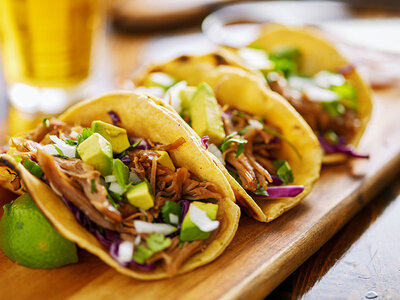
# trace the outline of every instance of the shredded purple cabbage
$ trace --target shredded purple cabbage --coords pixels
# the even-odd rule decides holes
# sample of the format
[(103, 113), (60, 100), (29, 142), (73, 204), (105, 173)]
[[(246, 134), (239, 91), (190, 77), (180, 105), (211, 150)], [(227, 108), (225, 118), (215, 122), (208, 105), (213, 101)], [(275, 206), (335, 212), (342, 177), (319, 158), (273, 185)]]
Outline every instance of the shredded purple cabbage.
[(108, 115), (109, 115), (111, 119), (113, 124), (116, 125), (121, 122), (120, 119), (120, 118), (117, 113), (111, 110), (112, 111), (108, 111)]
[(364, 155), (356, 153), (356, 152), (353, 147), (350, 146), (345, 144), (345, 140), (342, 138), (340, 138), (338, 143), (336, 144), (329, 143), (323, 136), (319, 136), (318, 138), (321, 146), (323, 148), (324, 152), (328, 154), (337, 153), (342, 153), (346, 155), (351, 157), (358, 158), (368, 159), (370, 155)]
[(93, 222), (70, 201), (65, 197), (63, 195), (62, 199), (66, 205), (74, 215), (77, 221), (98, 239), (98, 241), (108, 249), (111, 256), (124, 267), (128, 267), (129, 265), (133, 265), (141, 269), (146, 270), (150, 270), (154, 269), (155, 265), (143, 265), (138, 263), (133, 260), (125, 264), (121, 264), (118, 260), (119, 250), (119, 245), (121, 244), (120, 233), (106, 229), (102, 229), (103, 234), (99, 231), (99, 226)]
[(121, 160), (124, 164), (129, 165), (131, 162), (131, 158), (128, 156), (130, 155), (126, 155), (122, 157)]
[(208, 136), (204, 136), (201, 138), (201, 142), (204, 147), (207, 151), (208, 148), (208, 146), (207, 142), (208, 142), (210, 138)]
[(272, 182), (271, 184), (275, 186), (279, 186), (283, 184), (283, 181), (277, 176), (273, 175), (271, 176), (272, 178)]
[(99, 226), (90, 220), (88, 216), (86, 215), (76, 206), (70, 201), (65, 197), (61, 197), (66, 205), (74, 215), (76, 220), (91, 233), (98, 239), (101, 244), (108, 248), (113, 242), (120, 241), (119, 233), (106, 229), (102, 229), (103, 234), (99, 231)]
[(349, 74), (355, 70), (355, 65), (353, 64), (350, 64), (346, 65), (338, 69), (337, 68), (337, 72), (345, 76)]
[(281, 198), (294, 197), (304, 191), (304, 186), (300, 185), (294, 185), (292, 186), (272, 187), (268, 187), (267, 191), (268, 195), (269, 196), (256, 194), (252, 192), (248, 192), (250, 196), (256, 199), (260, 199)]
[(130, 139), (131, 144), (134, 144), (140, 140), (139, 146), (138, 144), (135, 149), (144, 150), (148, 150), (152, 147), (151, 146), (145, 139), (141, 138), (133, 137), (128, 138)]

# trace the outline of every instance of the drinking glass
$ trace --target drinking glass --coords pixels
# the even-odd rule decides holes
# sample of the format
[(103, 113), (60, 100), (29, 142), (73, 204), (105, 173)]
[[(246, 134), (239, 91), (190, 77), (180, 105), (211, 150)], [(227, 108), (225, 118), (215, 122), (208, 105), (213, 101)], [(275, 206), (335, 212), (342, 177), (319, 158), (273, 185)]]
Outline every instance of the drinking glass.
[(32, 113), (45, 113), (50, 114), (60, 112), (73, 102), (83, 97), (90, 78), (94, 45), (97, 29), (101, 27), (101, 13), (100, 0), (0, 0), (0, 40), (3, 65), (9, 99), (16, 108), (22, 111)]

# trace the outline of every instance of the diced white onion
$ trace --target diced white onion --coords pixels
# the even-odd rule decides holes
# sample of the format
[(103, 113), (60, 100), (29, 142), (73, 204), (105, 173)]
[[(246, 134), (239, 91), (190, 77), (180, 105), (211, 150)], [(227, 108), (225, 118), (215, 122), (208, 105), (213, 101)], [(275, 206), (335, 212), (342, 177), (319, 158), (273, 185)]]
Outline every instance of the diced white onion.
[(288, 79), (288, 83), (291, 88), (296, 89), (302, 91), (306, 88), (312, 86), (310, 87), (315, 87), (316, 85), (316, 84), (312, 78), (303, 77), (297, 76), (290, 76)]
[(320, 102), (330, 102), (338, 100), (338, 96), (335, 92), (325, 89), (320, 88), (316, 86), (314, 87), (309, 87), (305, 88), (304, 92), (309, 100), (311, 101)]
[(180, 113), (182, 109), (181, 104), (181, 99), (179, 96), (180, 91), (186, 87), (187, 86), (186, 81), (181, 81), (169, 88), (167, 92), (164, 97), (164, 102), (165, 102), (171, 105), (176, 112)]
[(134, 243), (136, 246), (140, 244), (141, 240), (141, 236), (139, 234), (135, 239)]
[(136, 87), (134, 91), (141, 93), (145, 93), (150, 95), (155, 96), (159, 98), (163, 97), (163, 96), (165, 92), (163, 88), (161, 87), (147, 87), (149, 88), (143, 87), (138, 87), (137, 89)]
[(108, 175), (104, 177), (104, 178), (107, 183), (116, 182), (117, 180), (115, 176), (113, 175)]
[(132, 182), (133, 184), (137, 184), (141, 182), (142, 182), (142, 181), (139, 176), (135, 173), (131, 171), (129, 177), (129, 182)]
[(79, 135), (79, 133), (75, 131), (71, 131), (70, 136), (71, 138), (76, 139)]
[(267, 69), (272, 67), (272, 64), (268, 57), (267, 53), (265, 51), (256, 49), (248, 48), (240, 48), (238, 52), (239, 55), (247, 66), (251, 68), (258, 69)]
[(177, 215), (170, 213), (169, 216), (170, 223), (177, 225), (179, 222), (179, 217)]
[(172, 77), (165, 73), (159, 72), (154, 72), (149, 75), (149, 79), (154, 82), (164, 87), (168, 87), (173, 85), (175, 81)]
[(195, 205), (190, 203), (189, 214), (190, 219), (201, 231), (205, 232), (209, 232), (214, 230), (218, 228), (219, 224), (219, 221), (215, 221), (211, 220), (207, 215), (206, 212), (202, 210)]
[(74, 158), (75, 156), (76, 150), (76, 146), (69, 145), (67, 144), (62, 140), (56, 136), (54, 135), (50, 135), (49, 137), (56, 145), (61, 151), (63, 154), (65, 156), (69, 158)]
[(157, 233), (165, 235), (168, 235), (176, 231), (176, 227), (169, 224), (157, 223), (151, 223), (143, 221), (137, 220), (135, 220), (134, 223), (135, 228), (138, 233)]
[(45, 152), (51, 155), (57, 155), (59, 154), (55, 148), (53, 144), (49, 144), (47, 145), (43, 145), (41, 149)]
[(329, 88), (332, 86), (340, 86), (344, 84), (345, 83), (345, 79), (343, 75), (326, 71), (321, 71), (314, 76), (314, 79), (317, 85), (323, 88)]
[(225, 165), (225, 161), (223, 159), (222, 153), (216, 145), (212, 143), (211, 142), (208, 146), (208, 151), (214, 155), (217, 159), (221, 161), (221, 163)]
[(112, 182), (109, 187), (109, 190), (115, 193), (119, 194), (123, 194), (124, 190), (124, 188), (116, 182)]
[(132, 242), (128, 241), (125, 241), (119, 244), (118, 254), (117, 261), (122, 264), (130, 262), (132, 259), (133, 252), (134, 248), (134, 244)]
[(250, 120), (248, 121), (251, 126), (257, 129), (263, 129), (263, 126), (259, 121), (255, 120)]

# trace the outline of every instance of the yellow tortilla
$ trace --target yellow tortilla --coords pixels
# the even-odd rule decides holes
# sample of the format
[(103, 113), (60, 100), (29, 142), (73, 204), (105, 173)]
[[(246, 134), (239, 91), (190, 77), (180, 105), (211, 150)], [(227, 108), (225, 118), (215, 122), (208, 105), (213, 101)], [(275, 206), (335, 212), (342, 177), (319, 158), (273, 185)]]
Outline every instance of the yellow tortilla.
[[(234, 202), (234, 195), (227, 181), (202, 147), (200, 140), (195, 136), (185, 122), (157, 103), (159, 102), (150, 96), (146, 96), (132, 92), (115, 92), (96, 99), (86, 101), (71, 108), (60, 116), (60, 120), (73, 124), (90, 127), (92, 120), (111, 121), (107, 112), (111, 110), (117, 113), (121, 120), (120, 126), (126, 129), (129, 135), (141, 137), (164, 144), (169, 144), (182, 137), (187, 141), (177, 149), (170, 152), (172, 158), (177, 166), (183, 166), (199, 178), (215, 183), (223, 196), (218, 214), (222, 214), (221, 228), (203, 252), (198, 253), (190, 258), (179, 270), (178, 275), (187, 272), (212, 261), (220, 255), (231, 241), (237, 229), (240, 215), (240, 210)], [(28, 172), (21, 164), (16, 162), (11, 156), (3, 154), (0, 158), (0, 165), (14, 169), (21, 177), (28, 191), (41, 210), (58, 231), (65, 237), (98, 257), (121, 273), (138, 279), (147, 280), (160, 279), (168, 276), (160, 266), (151, 271), (144, 271), (122, 267), (110, 256), (107, 249), (99, 243), (97, 239), (77, 222), (72, 214), (59, 197), (51, 188)]]
[(258, 76), (240, 68), (229, 65), (227, 59), (218, 52), (199, 56), (185, 56), (177, 58), (164, 64), (153, 65), (137, 78), (135, 84), (140, 86), (145, 80), (147, 75), (153, 72), (164, 72), (179, 80), (184, 80), (190, 85), (196, 86), (203, 81), (208, 83), (214, 90), (218, 101), (221, 105), (228, 104), (244, 111), (265, 117), (269, 124), (279, 127), (282, 131), (282, 135), (294, 145), (301, 157), (284, 141), (281, 158), (288, 161), (293, 171), (295, 180), (291, 185), (304, 185), (304, 191), (296, 197), (258, 200), (253, 200), (241, 186), (229, 174), (220, 161), (211, 154), (209, 154), (227, 177), (234, 191), (239, 204), (243, 207), (250, 216), (262, 222), (270, 222), (299, 203), (311, 190), (313, 183), (319, 178), (322, 156), (322, 151), (316, 137), (308, 125), (288, 102), (279, 95), (266, 88), (263, 80)]
[[(350, 65), (350, 63), (338, 50), (332, 43), (323, 36), (321, 32), (310, 27), (287, 27), (282, 25), (274, 24), (263, 27), (260, 37), (249, 45), (251, 47), (261, 48), (267, 52), (273, 52), (280, 48), (289, 46), (297, 48), (300, 52), (301, 58), (299, 69), (300, 73), (311, 76), (323, 70), (337, 72), (339, 69)], [(360, 119), (360, 126), (354, 136), (349, 142), (352, 146), (357, 147), (366, 128), (370, 118), (372, 110), (372, 102), (370, 89), (356, 69), (346, 76), (346, 79), (353, 85), (357, 92), (358, 108), (358, 115)], [(326, 154), (323, 159), (323, 163), (333, 163), (346, 160), (346, 156), (342, 154)]]

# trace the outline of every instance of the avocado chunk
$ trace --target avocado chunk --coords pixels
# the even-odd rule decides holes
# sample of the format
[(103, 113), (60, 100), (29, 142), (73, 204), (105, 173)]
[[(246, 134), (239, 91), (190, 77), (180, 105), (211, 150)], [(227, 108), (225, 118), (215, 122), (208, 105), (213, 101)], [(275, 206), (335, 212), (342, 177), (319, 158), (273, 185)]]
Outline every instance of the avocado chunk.
[(113, 159), (112, 146), (104, 137), (97, 133), (95, 133), (85, 140), (77, 147), (77, 151), (82, 160), (86, 163), (90, 165), (100, 172), (104, 176), (111, 175), (113, 167)]
[(160, 154), (160, 157), (157, 158), (157, 162), (166, 167), (172, 170), (173, 171), (175, 171), (175, 167), (167, 151), (158, 151), (156, 150), (157, 153)]
[(150, 74), (149, 74), (144, 83), (144, 86), (149, 87), (160, 87), (166, 90), (168, 89), (176, 83), (176, 80), (172, 77), (165, 73), (159, 72), (155, 72)]
[(190, 86), (186, 86), (186, 87), (180, 90), (179, 93), (179, 97), (181, 100), (181, 104), (182, 112), (189, 112), (190, 108), (190, 104), (193, 97), (197, 89), (195, 88), (197, 87)]
[(123, 187), (128, 184), (129, 174), (129, 167), (124, 164), (120, 159), (115, 159), (113, 165), (113, 175), (115, 176), (117, 181), (119, 185), (123, 186)]
[(130, 188), (126, 194), (127, 199), (129, 203), (136, 207), (146, 210), (149, 209), (154, 206), (154, 201), (150, 186), (148, 182), (144, 181)]
[(220, 145), (225, 137), (225, 133), (221, 116), (221, 111), (218, 104), (213, 92), (210, 86), (203, 82), (199, 84), (199, 85), (190, 103), (190, 109), (191, 125), (194, 130), (200, 137), (204, 136), (208, 136), (210, 138), (210, 142), (215, 144)]
[[(181, 241), (193, 241), (202, 239), (206, 239), (210, 236), (211, 232), (203, 232), (191, 221), (190, 216), (190, 208), (183, 220), (181, 229), (180, 238)], [(212, 220), (216, 219), (218, 208), (218, 204), (209, 203), (205, 203), (196, 201), (191, 203), (196, 206), (202, 210), (206, 212), (207, 216)]]
[(98, 133), (111, 143), (112, 147), (114, 153), (120, 153), (130, 147), (129, 139), (128, 138), (127, 131), (123, 128), (118, 127), (111, 124), (100, 121), (92, 121), (91, 127), (93, 131)]

